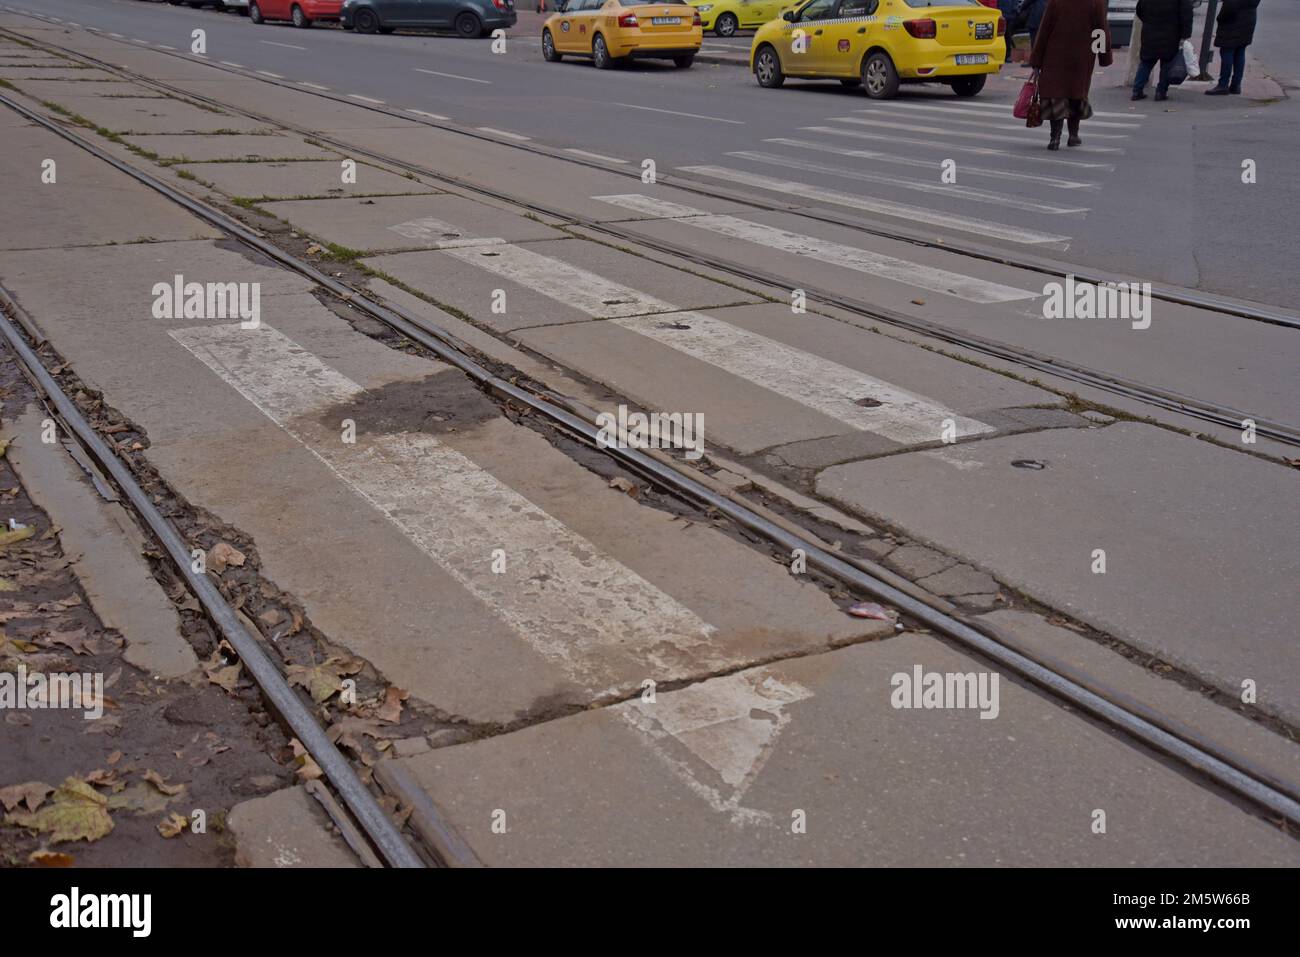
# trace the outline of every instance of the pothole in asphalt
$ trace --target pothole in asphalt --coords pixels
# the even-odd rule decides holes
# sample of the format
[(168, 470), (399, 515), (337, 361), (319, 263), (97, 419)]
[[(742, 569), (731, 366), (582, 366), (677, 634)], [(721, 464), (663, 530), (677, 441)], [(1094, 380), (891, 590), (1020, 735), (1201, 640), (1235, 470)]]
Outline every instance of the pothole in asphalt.
[(1011, 461), (1012, 466), (1017, 468), (1031, 470), (1043, 470), (1048, 466), (1045, 462), (1040, 460), (1024, 459), (1020, 459)]

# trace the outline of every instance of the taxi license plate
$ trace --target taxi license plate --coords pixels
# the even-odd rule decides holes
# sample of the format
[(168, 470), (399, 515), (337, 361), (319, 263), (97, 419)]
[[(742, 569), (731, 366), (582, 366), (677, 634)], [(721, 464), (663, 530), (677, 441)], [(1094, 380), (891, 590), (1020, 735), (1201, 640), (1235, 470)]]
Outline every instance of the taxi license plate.
[(956, 65), (988, 64), (988, 54), (960, 54), (956, 56)]
[(651, 21), (653, 25), (679, 25), (681, 21), (681, 17), (652, 17)]

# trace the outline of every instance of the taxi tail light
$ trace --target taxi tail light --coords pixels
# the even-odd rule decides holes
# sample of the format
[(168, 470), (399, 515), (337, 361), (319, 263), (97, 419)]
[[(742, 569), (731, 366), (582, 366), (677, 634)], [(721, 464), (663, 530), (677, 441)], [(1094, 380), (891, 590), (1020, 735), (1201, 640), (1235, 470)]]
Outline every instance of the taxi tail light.
[(996, 36), (1001, 37), (1005, 36), (1006, 30), (1006, 19), (1000, 16), (997, 22)]
[(492, 0), (493, 5), (496, 9), (504, 11), (508, 10), (507, 0)]
[(638, 20), (635, 13), (628, 13), (619, 17), (617, 22), (620, 27), (638, 27)]
[(696, 10), (693, 15), (692, 26), (702, 26), (701, 16), (698, 10)]
[(936, 39), (937, 31), (936, 20), (926, 18), (903, 21), (903, 26), (908, 34), (915, 38), (928, 39)]

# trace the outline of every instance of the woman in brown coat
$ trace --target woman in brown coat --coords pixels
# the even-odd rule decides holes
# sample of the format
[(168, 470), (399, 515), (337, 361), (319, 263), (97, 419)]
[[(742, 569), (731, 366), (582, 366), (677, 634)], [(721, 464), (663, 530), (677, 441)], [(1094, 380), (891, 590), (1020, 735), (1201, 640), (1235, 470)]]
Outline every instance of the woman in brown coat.
[(1069, 121), (1069, 146), (1080, 146), (1079, 123), (1093, 114), (1088, 97), (1095, 61), (1107, 67), (1112, 63), (1111, 39), (1107, 22), (1107, 0), (1049, 0), (1033, 46), (1030, 62), (1038, 79), (1043, 118), (1050, 121), (1050, 137), (1048, 149), (1058, 150), (1063, 122)]

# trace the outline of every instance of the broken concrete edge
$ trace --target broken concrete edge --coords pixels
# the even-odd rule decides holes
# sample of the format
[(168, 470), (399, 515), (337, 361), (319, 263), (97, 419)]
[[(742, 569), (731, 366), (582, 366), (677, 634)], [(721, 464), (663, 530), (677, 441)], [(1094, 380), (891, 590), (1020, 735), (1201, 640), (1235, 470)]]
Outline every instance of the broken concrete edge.
[(436, 857), (439, 864), (446, 867), (467, 868), (483, 867), (482, 862), (449, 820), (415, 779), (406, 765), (397, 761), (380, 761), (374, 768), (374, 778), (381, 788), (411, 810), (407, 822)]
[(75, 459), (59, 444), (44, 446), (37, 440), (45, 414), (39, 406), (28, 406), (22, 413), (3, 422), (0, 433), (12, 441), (5, 454), (34, 503), (46, 513), (59, 532), (60, 541), (92, 607), (105, 626), (121, 633), (126, 642), (125, 661), (153, 676), (166, 679), (177, 678), (195, 671), (199, 664), (192, 648), (182, 634), (178, 612), (155, 578), (143, 554), (146, 537), (123, 504), (105, 501)]
[(364, 866), (344, 839), (332, 831), (329, 817), (304, 786), (294, 786), (237, 804), (227, 815), (226, 824), (235, 841), (236, 862), (240, 867), (259, 868), (355, 868)]

